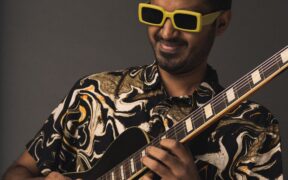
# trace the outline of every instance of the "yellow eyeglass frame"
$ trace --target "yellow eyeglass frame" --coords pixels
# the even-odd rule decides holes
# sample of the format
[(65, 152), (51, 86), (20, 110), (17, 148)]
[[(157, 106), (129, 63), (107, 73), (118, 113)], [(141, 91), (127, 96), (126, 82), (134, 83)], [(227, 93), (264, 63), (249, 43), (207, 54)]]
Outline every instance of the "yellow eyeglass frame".
[[(163, 26), (167, 18), (170, 18), (171, 21), (173, 26), (175, 29), (187, 32), (200, 32), (202, 28), (202, 26), (208, 25), (213, 23), (222, 12), (223, 11), (219, 11), (203, 15), (201, 13), (187, 10), (176, 10), (172, 12), (168, 12), (164, 10), (165, 9), (159, 6), (146, 3), (139, 3), (138, 8), (138, 17), (140, 22), (144, 24), (155, 26)], [(195, 17), (197, 21), (197, 24), (195, 29), (189, 29), (181, 28), (177, 26), (174, 20), (174, 15), (177, 14), (191, 15)], [(152, 23), (144, 21), (142, 15), (142, 9), (144, 8), (148, 8), (158, 10), (163, 13), (163, 17), (161, 23)]]

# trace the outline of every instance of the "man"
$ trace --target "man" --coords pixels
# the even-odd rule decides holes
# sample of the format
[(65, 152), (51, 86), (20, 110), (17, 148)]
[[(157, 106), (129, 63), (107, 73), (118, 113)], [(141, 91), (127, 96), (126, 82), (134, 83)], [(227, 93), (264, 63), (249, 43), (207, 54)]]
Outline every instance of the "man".
[[(218, 83), (217, 74), (206, 62), (215, 37), (224, 33), (230, 22), (231, 10), (231, 1), (227, 0), (216, 1), (212, 0), (153, 0), (150, 3), (139, 5), (139, 18), (142, 23), (148, 24), (148, 36), (154, 52), (156, 61), (151, 65), (140, 67), (133, 67), (122, 71), (98, 73), (79, 80), (64, 100), (52, 113), (42, 128), (27, 145), (27, 149), (14, 164), (6, 172), (4, 179), (41, 179), (40, 176), (45, 176), (45, 179), (68, 179), (62, 173), (71, 172), (80, 172), (90, 169), (103, 155), (108, 146), (112, 142), (129, 127), (137, 126), (154, 136), (170, 128), (188, 114), (209, 100), (223, 89)], [(172, 139), (163, 139), (160, 143), (160, 147), (150, 146), (146, 149), (147, 155), (142, 158), (142, 163), (154, 173), (148, 173), (142, 178), (147, 179), (158, 177), (165, 179), (242, 179), (255, 178), (282, 179), (281, 154), (278, 123), (264, 107), (248, 101), (241, 104), (230, 113), (226, 115), (218, 122), (207, 129), (186, 146)], [(203, 22), (197, 21), (200, 12), (203, 16)], [(173, 11), (176, 16), (170, 16)], [(163, 18), (165, 13), (168, 18)], [(124, 178), (119, 175), (118, 179)]]

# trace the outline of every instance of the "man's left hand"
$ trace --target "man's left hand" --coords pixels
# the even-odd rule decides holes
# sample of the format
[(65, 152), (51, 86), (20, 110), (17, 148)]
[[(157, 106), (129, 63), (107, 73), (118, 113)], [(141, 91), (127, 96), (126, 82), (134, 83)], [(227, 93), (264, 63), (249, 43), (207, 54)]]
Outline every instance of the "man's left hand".
[[(164, 139), (160, 141), (161, 148), (153, 146), (149, 146), (146, 150), (148, 156), (143, 157), (142, 161), (145, 166), (158, 175), (163, 179), (179, 179), (183, 180), (187, 179), (191, 180), (192, 179), (196, 179), (196, 180), (200, 179), (193, 157), (190, 151), (183, 145), (175, 140), (171, 139)], [(151, 176), (147, 175), (142, 178), (145, 179), (151, 179)]]

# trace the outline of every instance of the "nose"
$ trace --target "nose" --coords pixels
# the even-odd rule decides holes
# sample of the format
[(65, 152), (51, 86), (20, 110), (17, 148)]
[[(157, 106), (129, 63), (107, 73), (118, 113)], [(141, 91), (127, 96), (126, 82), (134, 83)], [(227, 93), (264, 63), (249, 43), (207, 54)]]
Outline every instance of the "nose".
[(176, 29), (174, 29), (172, 22), (169, 18), (167, 18), (164, 23), (164, 24), (161, 28), (160, 33), (163, 39), (171, 39), (176, 37), (178, 32)]

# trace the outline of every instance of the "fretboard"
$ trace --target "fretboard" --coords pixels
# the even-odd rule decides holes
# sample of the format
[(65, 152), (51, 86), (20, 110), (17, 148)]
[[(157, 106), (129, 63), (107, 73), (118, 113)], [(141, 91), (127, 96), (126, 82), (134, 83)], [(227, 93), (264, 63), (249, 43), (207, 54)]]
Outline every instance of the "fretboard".
[(136, 152), (99, 178), (99, 179), (120, 180), (128, 179), (135, 176), (145, 169), (145, 166), (141, 163), (141, 158), (146, 155), (145, 149), (150, 145), (159, 146), (160, 139), (168, 138), (175, 139), (183, 143), (188, 141), (203, 131), (230, 110), (239, 104), (249, 96), (277, 75), (288, 67), (288, 46), (287, 46), (265, 61), (234, 83), (218, 94), (202, 106), (197, 109), (180, 121), (174, 126), (154, 139), (148, 144)]

